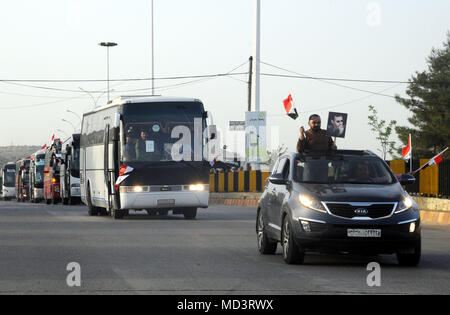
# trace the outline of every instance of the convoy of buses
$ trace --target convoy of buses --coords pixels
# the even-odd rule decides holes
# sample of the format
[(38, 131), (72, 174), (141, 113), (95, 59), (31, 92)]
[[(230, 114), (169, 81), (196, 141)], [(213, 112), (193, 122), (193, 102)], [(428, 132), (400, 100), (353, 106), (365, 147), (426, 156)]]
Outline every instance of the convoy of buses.
[(195, 219), (198, 208), (207, 208), (209, 197), (209, 178), (210, 164), (207, 158), (209, 150), (208, 146), (215, 138), (215, 127), (208, 127), (207, 120), (209, 116), (200, 100), (187, 98), (179, 98), (128, 96), (114, 99), (104, 106), (84, 114), (81, 127), (81, 133), (72, 135), (68, 140), (54, 139), (50, 146), (34, 153), (29, 157), (4, 165), (1, 172), (2, 199), (37, 202), (44, 201), (48, 204), (73, 204), (80, 200), (86, 205), (90, 216), (109, 215), (116, 219), (123, 218), (130, 210), (145, 211), (152, 215), (181, 214), (187, 219)]

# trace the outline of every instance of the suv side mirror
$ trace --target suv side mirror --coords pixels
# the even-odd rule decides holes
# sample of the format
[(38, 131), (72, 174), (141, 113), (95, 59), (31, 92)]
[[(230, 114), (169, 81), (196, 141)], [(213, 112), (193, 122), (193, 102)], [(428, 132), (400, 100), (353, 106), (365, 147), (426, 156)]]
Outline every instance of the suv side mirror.
[(282, 174), (273, 174), (267, 179), (272, 183), (278, 185), (280, 185), (287, 184), (287, 180), (285, 180)]
[(407, 174), (402, 174), (397, 177), (401, 185), (410, 185), (414, 183), (415, 181), (415, 177), (413, 175)]

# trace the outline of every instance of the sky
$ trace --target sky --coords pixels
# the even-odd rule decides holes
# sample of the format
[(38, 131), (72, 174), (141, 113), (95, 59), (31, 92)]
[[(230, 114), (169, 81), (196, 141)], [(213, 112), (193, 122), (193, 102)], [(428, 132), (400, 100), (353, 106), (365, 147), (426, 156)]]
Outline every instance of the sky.
[[(106, 82), (7, 82), (7, 80), (106, 80), (106, 48), (98, 46), (98, 42), (111, 41), (119, 44), (110, 50), (110, 80), (151, 78), (151, 63), (150, 0), (119, 1), (115, 0), (1, 0), (0, 5), (0, 145), (42, 145), (49, 142), (53, 134), (63, 137), (80, 124), (79, 116), (106, 101)], [(291, 75), (295, 73), (316, 77), (406, 81), (416, 72), (427, 69), (426, 59), (433, 47), (440, 48), (450, 27), (450, 1), (435, 0), (431, 2), (408, 0), (387, 1), (289, 0), (261, 0), (261, 72)], [(154, 0), (155, 52), (155, 78), (226, 73), (240, 66), (235, 72), (248, 72), (248, 60), (254, 50), (254, 0)], [(278, 128), (277, 133), (267, 135), (272, 144), (284, 144), (294, 152), (301, 125), (306, 126), (309, 115), (317, 112), (325, 122), (329, 111), (349, 113), (346, 139), (336, 139), (339, 148), (372, 150), (378, 154), (380, 146), (368, 123), (368, 105), (375, 105), (381, 119), (396, 119), (399, 125), (408, 125), (409, 112), (392, 98), (354, 90), (361, 89), (391, 95), (405, 96), (406, 84), (335, 82), (354, 89), (338, 86), (320, 80), (298, 79), (261, 76), (261, 110), (268, 113), (268, 129)], [(226, 131), (230, 120), (244, 120), (247, 107), (247, 74), (230, 77), (213, 78), (174, 87), (174, 84), (190, 82), (194, 79), (170, 80), (155, 80), (156, 94), (199, 98), (213, 115), (219, 128)], [(129, 91), (150, 88), (150, 81), (112, 81), (110, 96), (147, 94), (151, 91)], [(290, 93), (301, 116), (295, 121), (284, 115), (283, 101)], [(230, 146), (234, 137), (228, 137), (223, 141)], [(398, 147), (402, 145), (394, 134)]]

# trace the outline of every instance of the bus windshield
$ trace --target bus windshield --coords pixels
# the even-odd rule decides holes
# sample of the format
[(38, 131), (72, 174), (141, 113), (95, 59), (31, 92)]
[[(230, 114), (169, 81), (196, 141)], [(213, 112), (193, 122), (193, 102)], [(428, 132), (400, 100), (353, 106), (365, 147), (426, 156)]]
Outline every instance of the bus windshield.
[(73, 152), (71, 156), (71, 160), (70, 167), (71, 176), (78, 178), (80, 177), (80, 148), (74, 147), (73, 148)]
[(35, 182), (35, 186), (38, 188), (40, 188), (43, 184), (43, 183), (44, 165), (38, 165), (36, 168)]
[(8, 169), (4, 169), (4, 180), (3, 185), (6, 187), (14, 187), (15, 185), (15, 169), (11, 169), (7, 168)]
[(140, 161), (152, 162), (163, 161), (183, 160), (194, 161), (194, 137), (200, 138), (200, 145), (199, 149), (203, 150), (203, 139), (202, 137), (204, 128), (203, 111), (203, 105), (198, 102), (170, 102), (166, 103), (130, 104), (124, 108), (124, 144), (122, 150), (123, 160), (127, 162)]

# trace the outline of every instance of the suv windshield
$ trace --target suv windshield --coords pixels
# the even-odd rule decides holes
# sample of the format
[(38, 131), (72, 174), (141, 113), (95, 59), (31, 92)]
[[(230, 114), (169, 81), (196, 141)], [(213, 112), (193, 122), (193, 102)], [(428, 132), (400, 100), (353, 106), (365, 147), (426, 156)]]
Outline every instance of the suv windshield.
[(295, 180), (302, 183), (336, 184), (338, 183), (342, 184), (346, 183), (353, 184), (391, 184), (396, 182), (383, 161), (377, 157), (371, 156), (322, 156), (320, 157), (307, 157), (296, 161)]

